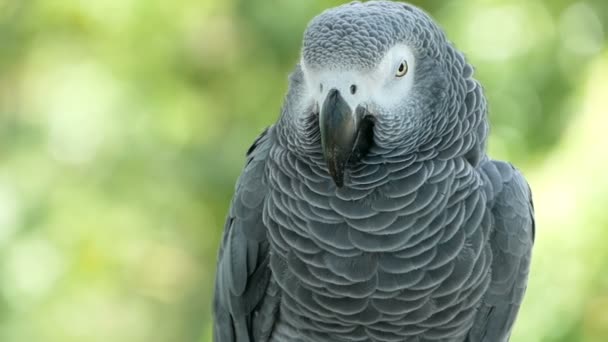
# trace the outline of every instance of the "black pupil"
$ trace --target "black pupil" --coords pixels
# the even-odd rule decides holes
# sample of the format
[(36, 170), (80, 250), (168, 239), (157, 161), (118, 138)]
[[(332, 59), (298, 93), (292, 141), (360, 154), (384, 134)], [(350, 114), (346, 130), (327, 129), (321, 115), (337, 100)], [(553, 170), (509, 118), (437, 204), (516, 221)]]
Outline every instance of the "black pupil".
[(405, 67), (404, 63), (402, 62), (399, 67), (399, 72), (403, 72)]

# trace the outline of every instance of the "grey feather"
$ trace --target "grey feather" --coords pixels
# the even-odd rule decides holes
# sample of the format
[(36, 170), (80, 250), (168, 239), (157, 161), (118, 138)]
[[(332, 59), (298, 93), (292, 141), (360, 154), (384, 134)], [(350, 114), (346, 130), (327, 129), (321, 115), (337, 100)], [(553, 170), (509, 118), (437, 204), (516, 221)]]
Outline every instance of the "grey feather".
[(216, 280), (214, 304), (214, 340), (219, 342), (238, 341), (263, 341), (269, 338), (274, 322), (272, 317), (278, 309), (279, 292), (271, 286), (272, 282), (269, 266), (269, 247), (266, 235), (266, 228), (262, 222), (263, 202), (267, 194), (264, 170), (272, 136), (272, 129), (268, 129), (256, 140), (247, 154), (247, 164), (237, 185), (235, 194), (224, 230), (224, 237), (220, 248)]
[[(479, 82), (473, 78), (473, 68), (427, 14), (411, 5), (384, 1), (356, 2), (325, 11), (310, 22), (304, 35), (301, 62), (290, 76), (288, 93), (277, 123), (259, 137), (248, 152), (246, 164), (235, 191), (220, 248), (214, 302), (214, 338), (215, 342), (407, 341), (490, 342), (508, 340), (525, 292), (534, 236), (534, 218), (530, 190), (522, 175), (510, 164), (491, 160), (486, 154), (488, 127), (486, 100)], [(371, 95), (364, 104), (372, 119), (363, 148), (350, 151), (340, 187), (330, 173), (323, 146), (318, 99), (324, 90), (311, 80), (329, 74), (346, 83), (358, 75), (373, 75), (382, 80), (379, 66), (396, 46), (407, 46), (414, 58), (412, 87), (388, 105)], [(352, 93), (344, 101), (349, 107), (358, 97)], [(402, 84), (390, 74), (388, 84)], [(380, 89), (389, 94), (391, 85)]]
[(492, 279), (476, 318), (475, 324), (472, 328), (467, 341), (482, 341), (486, 342), (495, 341), (507, 341), (524, 295), (530, 266), (531, 250), (534, 241), (535, 229), (531, 194), (528, 185), (520, 173), (508, 163), (487, 161), (482, 167), (488, 188), (499, 189), (491, 199), (494, 222), (494, 230), (490, 240), (493, 258), (492, 267)]

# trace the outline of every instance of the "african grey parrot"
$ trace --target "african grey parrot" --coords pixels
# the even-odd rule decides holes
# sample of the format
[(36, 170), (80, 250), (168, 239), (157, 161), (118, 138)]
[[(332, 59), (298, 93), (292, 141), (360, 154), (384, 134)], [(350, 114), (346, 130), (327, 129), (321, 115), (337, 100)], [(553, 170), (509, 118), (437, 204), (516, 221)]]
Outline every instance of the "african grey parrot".
[(492, 160), (485, 154), (488, 129), (486, 100), (470, 65), (428, 15), (412, 5), (383, 1), (355, 2), (325, 11), (310, 22), (304, 35), (301, 59), (289, 79), (289, 90), (279, 119), (258, 137), (249, 150), (230, 208), (219, 253), (214, 298), (214, 338), (215, 342), (242, 341), (302, 342), (341, 341), (436, 341), (507, 342), (525, 292), (534, 237), (533, 209), (530, 190), (523, 176), (509, 163)]

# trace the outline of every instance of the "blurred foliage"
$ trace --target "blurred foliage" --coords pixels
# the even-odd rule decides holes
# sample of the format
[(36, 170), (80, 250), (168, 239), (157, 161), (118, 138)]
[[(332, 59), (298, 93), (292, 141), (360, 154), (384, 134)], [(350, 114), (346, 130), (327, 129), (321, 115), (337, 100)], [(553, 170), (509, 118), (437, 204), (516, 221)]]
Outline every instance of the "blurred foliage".
[[(0, 0), (0, 341), (148, 341), (210, 341), (210, 305), (217, 247), (227, 206), (247, 148), (259, 132), (276, 119), (287, 85), (287, 75), (298, 59), (300, 39), (306, 24), (316, 13), (341, 1), (253, 0), (103, 0)], [(529, 290), (512, 341), (519, 342), (607, 341), (608, 337), (608, 225), (608, 168), (607, 137), (608, 54), (606, 47), (608, 4), (605, 0), (571, 1), (436, 0), (415, 2), (433, 14), (476, 67), (476, 75), (483, 82), (491, 106), (492, 134), (489, 146), (494, 157), (514, 161), (528, 176), (535, 194), (538, 232)]]

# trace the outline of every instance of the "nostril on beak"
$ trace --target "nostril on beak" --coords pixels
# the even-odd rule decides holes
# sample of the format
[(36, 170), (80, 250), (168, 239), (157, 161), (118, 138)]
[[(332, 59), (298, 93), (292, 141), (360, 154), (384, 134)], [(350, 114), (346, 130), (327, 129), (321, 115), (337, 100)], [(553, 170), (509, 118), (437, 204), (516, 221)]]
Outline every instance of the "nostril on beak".
[(350, 87), (350, 92), (353, 96), (357, 91), (357, 86), (354, 84), (353, 83)]

